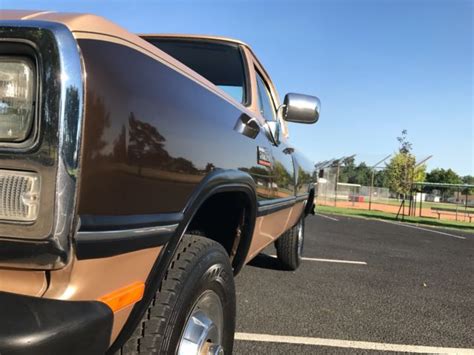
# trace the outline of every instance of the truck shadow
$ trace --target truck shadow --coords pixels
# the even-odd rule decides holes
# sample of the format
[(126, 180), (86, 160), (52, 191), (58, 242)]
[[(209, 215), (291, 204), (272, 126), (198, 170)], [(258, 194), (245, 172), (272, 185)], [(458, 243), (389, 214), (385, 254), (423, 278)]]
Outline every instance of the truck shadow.
[(276, 270), (281, 270), (279, 271), (285, 270), (277, 258), (266, 254), (260, 253), (253, 259), (248, 263), (248, 266), (256, 267), (258, 268)]

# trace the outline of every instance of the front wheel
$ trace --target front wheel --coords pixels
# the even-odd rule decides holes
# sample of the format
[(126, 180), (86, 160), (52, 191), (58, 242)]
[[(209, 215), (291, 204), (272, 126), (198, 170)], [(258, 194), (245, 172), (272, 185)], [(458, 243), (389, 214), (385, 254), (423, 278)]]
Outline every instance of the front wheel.
[(296, 270), (299, 266), (301, 262), (302, 255), (304, 243), (304, 218), (302, 217), (298, 223), (293, 227), (286, 232), (276, 240), (275, 245), (277, 253), (277, 257), (285, 269), (292, 270)]
[(232, 269), (226, 252), (220, 244), (206, 238), (187, 234), (183, 239), (168, 269), (166, 276), (134, 335), (127, 342), (122, 349), (122, 354), (160, 353), (173, 354), (231, 354), (232, 350), (235, 327), (235, 289)]

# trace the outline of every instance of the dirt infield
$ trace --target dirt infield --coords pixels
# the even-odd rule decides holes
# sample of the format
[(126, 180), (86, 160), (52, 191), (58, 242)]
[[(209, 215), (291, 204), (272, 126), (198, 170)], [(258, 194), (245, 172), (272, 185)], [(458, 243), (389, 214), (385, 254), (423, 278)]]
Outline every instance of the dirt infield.
[[(370, 205), (366, 202), (337, 201), (337, 206), (334, 205), (334, 201), (330, 201), (318, 200), (318, 204), (323, 205), (334, 207), (349, 208), (368, 210)], [(374, 203), (374, 201), (371, 205), (371, 209), (375, 211), (379, 211), (389, 213), (397, 214), (400, 206), (390, 204)], [(445, 213), (441, 212), (440, 219), (443, 220), (448, 220), (465, 222), (469, 222), (469, 219), (465, 213), (461, 210), (457, 214), (449, 212)], [(433, 211), (429, 208), (422, 208), (422, 217), (426, 217), (438, 219), (438, 214)], [(405, 207), (405, 215), (408, 215), (408, 203)], [(418, 207), (416, 210), (416, 216), (419, 216), (420, 210)], [(474, 224), (474, 217), (473, 222)]]

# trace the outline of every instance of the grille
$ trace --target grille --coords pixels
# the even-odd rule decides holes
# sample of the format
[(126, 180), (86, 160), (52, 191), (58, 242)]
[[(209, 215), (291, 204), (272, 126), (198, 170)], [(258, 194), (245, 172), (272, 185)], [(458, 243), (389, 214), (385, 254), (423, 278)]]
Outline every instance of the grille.
[(29, 221), (33, 221), (37, 218), (39, 203), (39, 176), (34, 173), (20, 172), (4, 170), (0, 170), (0, 219), (6, 220)]

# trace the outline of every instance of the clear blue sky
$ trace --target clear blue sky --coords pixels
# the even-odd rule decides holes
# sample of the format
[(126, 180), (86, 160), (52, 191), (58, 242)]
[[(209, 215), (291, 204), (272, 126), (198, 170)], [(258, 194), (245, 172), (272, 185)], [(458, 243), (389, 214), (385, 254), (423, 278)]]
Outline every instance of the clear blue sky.
[(251, 45), (271, 75), (282, 97), (288, 92), (299, 92), (318, 95), (323, 102), (320, 122), (313, 126), (291, 125), (291, 136), (314, 161), (356, 153), (359, 159), (371, 164), (397, 149), (396, 136), (406, 128), (418, 158), (433, 154), (427, 168), (452, 168), (461, 175), (474, 174), (473, 69), (473, 2), (469, 0), (394, 1), (384, 0), (358, 1), (354, 0), (312, 1), (121, 1), (40, 1), (0, 0), (0, 8), (37, 9), (94, 13), (106, 17), (133, 32), (216, 34), (242, 39)]

